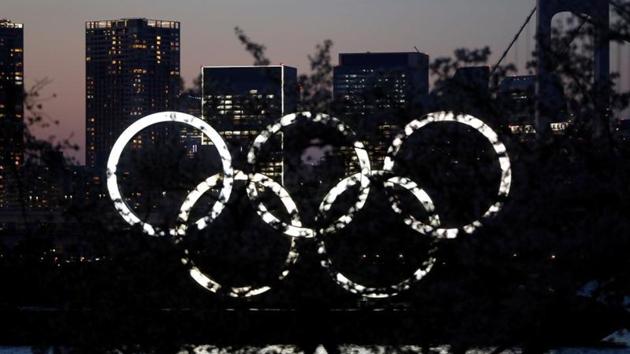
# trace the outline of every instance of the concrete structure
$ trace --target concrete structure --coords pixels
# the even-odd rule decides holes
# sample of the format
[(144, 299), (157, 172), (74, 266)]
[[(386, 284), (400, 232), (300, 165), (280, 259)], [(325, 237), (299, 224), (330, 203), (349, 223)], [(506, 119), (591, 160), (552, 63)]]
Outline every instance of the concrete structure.
[[(539, 136), (546, 136), (550, 131), (550, 122), (554, 120), (560, 102), (553, 85), (553, 80), (552, 76), (554, 67), (551, 49), (552, 19), (556, 14), (567, 11), (589, 17), (589, 21), (594, 24), (595, 32), (593, 57), (594, 61), (594, 74), (596, 91), (601, 93), (596, 102), (599, 112), (606, 112), (609, 104), (609, 94), (606, 90), (610, 74), (609, 42), (607, 37), (609, 29), (609, 0), (537, 0), (537, 46), (538, 57), (537, 88), (538, 106), (536, 112), (536, 131)], [(601, 136), (607, 132), (609, 128), (608, 116), (603, 113), (603, 116), (593, 117), (593, 133), (595, 137)]]

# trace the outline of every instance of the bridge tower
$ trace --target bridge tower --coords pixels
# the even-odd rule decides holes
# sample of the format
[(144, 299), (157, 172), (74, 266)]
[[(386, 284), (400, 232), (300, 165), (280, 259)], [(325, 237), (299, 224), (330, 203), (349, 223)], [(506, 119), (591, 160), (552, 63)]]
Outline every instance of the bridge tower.
[[(553, 79), (553, 59), (551, 53), (551, 44), (552, 18), (558, 13), (567, 11), (576, 14), (587, 16), (595, 28), (594, 49), (593, 55), (594, 63), (593, 71), (595, 82), (595, 86), (601, 94), (598, 98), (596, 104), (598, 112), (606, 112), (609, 105), (608, 83), (610, 75), (610, 61), (608, 33), (609, 29), (609, 0), (537, 0), (537, 33), (538, 71), (536, 88), (538, 100), (538, 105), (536, 111), (536, 129), (540, 137), (549, 134), (549, 123), (557, 114), (557, 92), (554, 88)], [(593, 131), (594, 137), (601, 137), (608, 132), (608, 113), (602, 113), (601, 117), (593, 117)]]

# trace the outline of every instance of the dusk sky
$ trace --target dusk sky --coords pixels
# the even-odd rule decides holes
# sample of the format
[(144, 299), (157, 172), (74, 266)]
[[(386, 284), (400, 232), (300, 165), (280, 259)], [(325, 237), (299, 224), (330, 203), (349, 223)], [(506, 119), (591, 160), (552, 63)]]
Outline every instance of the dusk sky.
[[(296, 66), (301, 73), (308, 69), (306, 56), (311, 53), (315, 44), (329, 38), (334, 40), (334, 61), (338, 52), (389, 51), (413, 51), (415, 46), (432, 57), (450, 55), (455, 48), (491, 45), (496, 59), (507, 45), (534, 5), (534, 0), (329, 0), (306, 1), (286, 0), (179, 0), (2, 0), (0, 16), (25, 25), (25, 71), (27, 88), (39, 79), (48, 78), (54, 81), (47, 89), (48, 94), (57, 93), (57, 98), (46, 102), (46, 111), (52, 118), (61, 120), (61, 127), (40, 132), (40, 136), (46, 137), (52, 134), (63, 137), (74, 135), (72, 140), (84, 147), (84, 78), (85, 74), (84, 55), (85, 40), (84, 21), (91, 20), (143, 17), (181, 21), (182, 49), (182, 73), (188, 85), (202, 65), (238, 65), (251, 64), (252, 60), (236, 39), (232, 28), (240, 25), (255, 41), (265, 44), (272, 62)], [(526, 40), (519, 41), (518, 51), (521, 64), (525, 62)], [(75, 155), (82, 163), (84, 151)], [(515, 51), (507, 59), (515, 60)], [(533, 24), (530, 28), (533, 37), (534, 29)]]

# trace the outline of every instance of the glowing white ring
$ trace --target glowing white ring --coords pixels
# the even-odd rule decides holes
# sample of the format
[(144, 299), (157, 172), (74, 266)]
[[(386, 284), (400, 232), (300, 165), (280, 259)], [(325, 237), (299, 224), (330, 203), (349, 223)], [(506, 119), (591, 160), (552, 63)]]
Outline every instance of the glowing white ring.
[[(283, 129), (296, 123), (301, 116), (313, 122), (331, 126), (337, 129), (344, 137), (351, 138), (355, 137), (355, 133), (338, 119), (325, 114), (316, 114), (314, 115), (309, 112), (302, 112), (287, 115), (283, 117), (277, 122), (269, 126), (263, 131), (259, 135), (255, 140), (247, 156), (248, 163), (253, 171), (256, 162), (257, 154), (265, 143), (275, 134), (279, 132)], [(360, 168), (359, 179), (361, 187), (357, 202), (349, 209), (347, 213), (334, 222), (339, 227), (343, 228), (351, 222), (354, 215), (363, 208), (369, 194), (370, 176), (371, 171), (369, 157), (364, 145), (359, 141), (354, 141), (353, 146), (358, 159)], [(261, 216), (265, 222), (269, 221), (271, 226), (280, 231), (284, 234), (291, 237), (300, 237), (311, 238), (315, 236), (315, 229), (303, 227), (301, 224), (297, 224), (293, 221), (289, 224), (280, 220), (268, 211), (265, 205), (260, 201), (255, 187), (249, 183), (247, 190), (248, 195), (250, 199), (255, 205)]]
[(123, 219), (130, 225), (140, 224), (144, 232), (151, 236), (164, 236), (165, 232), (142, 220), (133, 212), (120, 193), (116, 173), (120, 158), (125, 147), (131, 139), (144, 129), (155, 124), (169, 122), (181, 123), (200, 130), (216, 147), (221, 159), (223, 173), (222, 177), (223, 183), (219, 198), (212, 208), (211, 214), (204, 218), (207, 224), (216, 218), (222, 211), (231, 194), (233, 182), (233, 170), (231, 164), (231, 156), (227, 146), (219, 134), (208, 124), (200, 119), (188, 114), (177, 112), (162, 112), (143, 117), (135, 122), (124, 131), (116, 141), (110, 153), (107, 163), (107, 189), (116, 209)]
[[(260, 174), (254, 174), (251, 178), (246, 188), (249, 195), (258, 196), (257, 184), (269, 189), (281, 199), (285, 203), (289, 203), (292, 207), (290, 212), (291, 224), (284, 223), (271, 213), (263, 203), (254, 203), (258, 215), (263, 221), (277, 230), (284, 230), (283, 234), (292, 237), (299, 237), (310, 238), (314, 237), (314, 229), (303, 227), (300, 218), (297, 206), (286, 189), (281, 185), (277, 183), (267, 176)], [(262, 180), (260, 176), (266, 177)]]
[[(435, 229), (440, 227), (441, 222), (439, 216), (435, 212), (435, 207), (431, 199), (427, 193), (417, 185), (417, 183), (408, 178), (395, 176), (388, 179), (384, 184), (386, 187), (393, 188), (396, 184), (410, 191), (422, 205), (425, 211), (429, 213), (429, 225), (420, 221), (414, 216), (410, 214), (404, 216), (404, 223), (414, 230), (423, 235), (432, 234)], [(400, 207), (400, 203), (398, 199), (391, 195), (389, 199), (392, 208), (396, 213), (402, 215), (403, 211)]]
[[(317, 242), (317, 253), (321, 256), (320, 265), (326, 269), (336, 283), (344, 289), (352, 293), (367, 298), (380, 299), (393, 297), (408, 289), (415, 283), (421, 280), (429, 273), (436, 262), (436, 258), (432, 257), (424, 261), (420, 267), (414, 272), (412, 276), (397, 283), (389, 286), (381, 287), (368, 287), (360, 284), (350, 279), (341, 272), (334, 270), (331, 260), (327, 253), (324, 238), (327, 234), (333, 233), (340, 230), (333, 225), (321, 229), (316, 238)], [(417, 185), (408, 183), (409, 179), (403, 179), (396, 177), (387, 180), (383, 185), (387, 188), (391, 188), (396, 184), (410, 191), (423, 206), (430, 215), (430, 223), (439, 228), (439, 217), (433, 214), (434, 205), (428, 194), (418, 187)], [(325, 214), (330, 208), (337, 198), (357, 183), (357, 174), (346, 178), (333, 188), (320, 204), (318, 216)], [(385, 175), (385, 171), (373, 171), (372, 176)], [(430, 254), (434, 253), (436, 249), (431, 249)]]
[[(199, 119), (183, 113), (171, 112), (162, 112), (145, 117), (137, 121), (124, 131), (114, 144), (107, 163), (107, 188), (117, 211), (129, 225), (141, 224), (143, 231), (150, 235), (165, 235), (165, 232), (139, 219), (123, 199), (119, 190), (116, 172), (120, 157), (126, 144), (142, 130), (152, 125), (163, 122), (183, 123), (198, 129), (214, 143), (221, 157), (223, 173), (209, 177), (188, 195), (181, 207), (177, 227), (168, 231), (178, 243), (186, 235), (188, 218), (192, 208), (202, 195), (222, 181), (223, 185), (217, 201), (212, 207), (210, 214), (198, 220), (195, 224), (199, 230), (204, 229), (221, 213), (230, 197), (234, 180), (247, 181), (247, 193), (263, 222), (291, 237), (290, 250), (278, 280), (284, 279), (289, 274), (289, 267), (297, 261), (298, 255), (295, 242), (297, 237), (316, 237), (322, 266), (332, 275), (337, 284), (348, 291), (370, 298), (382, 298), (396, 295), (424, 277), (432, 268), (436, 261), (432, 256), (409, 278), (394, 285), (377, 288), (366, 287), (349, 279), (339, 272), (333, 270), (331, 259), (327, 255), (323, 236), (343, 229), (351, 222), (355, 214), (364, 207), (369, 194), (371, 179), (376, 176), (390, 176), (394, 167), (394, 159), (409, 136), (431, 123), (452, 122), (463, 124), (475, 129), (491, 143), (499, 161), (501, 176), (496, 202), (484, 213), (481, 219), (457, 228), (440, 228), (440, 221), (430, 197), (411, 180), (403, 177), (392, 177), (383, 182), (386, 188), (393, 188), (396, 184), (411, 192), (430, 215), (428, 224), (418, 220), (412, 215), (405, 215), (404, 223), (423, 235), (429, 234), (437, 238), (456, 238), (460, 231), (470, 234), (483, 225), (483, 221), (499, 212), (503, 205), (503, 200), (509, 195), (511, 186), (511, 163), (506, 147), (499, 139), (497, 134), (481, 120), (469, 115), (457, 115), (445, 112), (432, 113), (421, 120), (413, 120), (393, 141), (384, 163), (384, 171), (371, 171), (369, 157), (362, 143), (355, 140), (353, 144), (362, 172), (343, 179), (326, 194), (319, 207), (319, 212), (315, 221), (329, 211), (337, 198), (350, 188), (359, 184), (361, 188), (357, 202), (343, 215), (329, 225), (316, 230), (302, 226), (298, 209), (288, 192), (280, 185), (267, 176), (253, 172), (257, 154), (272, 135), (293, 124), (302, 116), (313, 122), (329, 125), (335, 128), (346, 137), (354, 138), (354, 133), (337, 119), (324, 114), (313, 115), (308, 112), (287, 115), (261, 133), (255, 140), (247, 156), (251, 171), (248, 176), (240, 171), (235, 178), (228, 149), (222, 138), (210, 125)], [(188, 257), (186, 249), (183, 263), (190, 265), (190, 274), (196, 282), (213, 292), (225, 291), (231, 297), (251, 297), (270, 290), (270, 286), (254, 287), (235, 287), (226, 289), (199, 270)], [(257, 185), (270, 190), (280, 198), (292, 220), (288, 224), (277, 219), (258, 198)], [(393, 211), (402, 214), (399, 202), (391, 198)], [(431, 248), (430, 255), (436, 250)]]
[[(199, 285), (214, 293), (218, 293), (223, 291), (232, 297), (243, 298), (256, 296), (264, 293), (270, 290), (271, 286), (254, 287), (250, 286), (223, 288), (223, 286), (200, 270), (188, 256), (190, 251), (184, 250), (185, 256), (181, 259), (182, 263), (190, 267), (189, 274)], [(176, 243), (181, 243), (181, 237), (186, 236), (188, 218), (192, 209), (201, 196), (217, 185), (220, 177), (219, 175), (214, 175), (198, 185), (194, 190), (190, 192), (182, 206), (179, 212)], [(249, 184), (259, 184), (266, 188), (270, 188), (280, 199), (289, 214), (293, 215), (297, 215), (297, 208), (295, 204), (289, 196), (287, 191), (269, 177), (261, 174), (255, 174)], [(299, 255), (295, 239), (290, 237), (290, 249), (280, 274), (277, 280), (280, 281), (287, 277), (289, 273), (289, 269), (297, 260)], [(248, 176), (239, 171), (235, 177), (236, 181), (248, 181)], [(195, 223), (200, 231), (208, 225), (201, 219)], [(299, 224), (299, 219), (294, 221)]]
[(399, 135), (393, 140), (392, 144), (389, 148), (384, 163), (384, 170), (388, 172), (392, 171), (394, 167), (394, 160), (407, 138), (417, 131), (430, 124), (434, 123), (453, 122), (463, 124), (474, 129), (484, 136), (492, 145), (494, 150), (497, 155), (501, 171), (501, 177), (497, 195), (498, 201), (491, 205), (481, 218), (461, 227), (455, 228), (436, 228), (411, 218), (411, 226), (418, 231), (430, 232), (435, 236), (440, 238), (453, 239), (457, 237), (460, 231), (462, 231), (467, 234), (471, 234), (480, 227), (483, 226), (483, 221), (497, 214), (501, 209), (503, 205), (503, 199), (507, 198), (510, 192), (512, 177), (511, 165), (509, 156), (506, 147), (499, 139), (498, 135), (487, 125), (479, 119), (470, 115), (460, 114), (455, 114), (448, 112), (437, 112), (429, 114), (422, 120), (415, 120), (409, 123)]

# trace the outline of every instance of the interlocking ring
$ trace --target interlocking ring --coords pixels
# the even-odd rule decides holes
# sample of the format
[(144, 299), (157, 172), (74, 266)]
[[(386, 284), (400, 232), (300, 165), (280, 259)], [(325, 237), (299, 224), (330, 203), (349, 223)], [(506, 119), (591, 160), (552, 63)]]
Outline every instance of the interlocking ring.
[[(438, 238), (455, 239), (461, 231), (467, 234), (471, 234), (481, 227), (485, 221), (494, 216), (502, 209), (503, 202), (508, 196), (511, 188), (512, 178), (511, 163), (505, 146), (499, 139), (498, 135), (487, 125), (479, 119), (470, 115), (462, 114), (456, 114), (449, 112), (438, 112), (429, 114), (423, 120), (414, 120), (407, 125), (400, 134), (396, 136), (388, 150), (384, 163), (384, 170), (391, 173), (394, 169), (395, 159), (405, 141), (413, 134), (427, 125), (448, 122), (452, 122), (466, 125), (474, 129), (486, 138), (491, 144), (498, 158), (499, 164), (501, 171), (501, 177), (496, 197), (497, 201), (489, 207), (480, 219), (459, 227), (453, 228), (435, 228), (420, 221), (411, 216), (406, 216), (406, 221), (411, 227), (420, 232), (431, 233)], [(394, 207), (398, 208), (397, 203)]]
[[(301, 117), (309, 121), (333, 127), (345, 137), (354, 140), (355, 134), (351, 129), (337, 119), (325, 114), (316, 114), (314, 115), (309, 112), (303, 112), (295, 114), (290, 114), (283, 117), (276, 123), (269, 126), (263, 131), (259, 135), (254, 141), (247, 155), (249, 167), (253, 172), (258, 153), (271, 137), (285, 128), (294, 124), (298, 123)], [(360, 173), (354, 175), (360, 184), (360, 191), (356, 203), (342, 216), (335, 222), (336, 228), (343, 228), (351, 222), (355, 214), (363, 208), (369, 194), (370, 174), (371, 168), (368, 154), (362, 142), (358, 141), (353, 141), (353, 146), (358, 159), (360, 169)], [(262, 218), (268, 220), (270, 224), (279, 231), (288, 236), (293, 237), (298, 237), (313, 238), (316, 232), (314, 229), (304, 227), (294, 222), (288, 223), (281, 221), (271, 213), (260, 199), (256, 190), (252, 184), (249, 184), (247, 190), (249, 197), (256, 206)], [(254, 176), (250, 172), (250, 179)]]
[[(368, 198), (372, 181), (378, 177), (387, 190), (398, 186), (410, 192), (428, 214), (427, 222), (419, 220), (411, 214), (404, 213), (397, 198), (390, 196), (391, 207), (395, 213), (402, 215), (404, 223), (424, 237), (430, 237), (435, 240), (456, 238), (462, 232), (470, 235), (501, 210), (505, 199), (509, 196), (512, 179), (510, 159), (505, 146), (494, 131), (481, 120), (469, 115), (440, 112), (430, 114), (420, 120), (414, 120), (394, 139), (385, 159), (383, 171), (372, 171), (367, 153), (363, 144), (355, 139), (355, 133), (336, 118), (323, 114), (300, 113), (287, 115), (268, 127), (255, 139), (247, 155), (247, 173), (240, 171), (234, 176), (230, 154), (224, 141), (214, 129), (202, 120), (183, 113), (165, 112), (151, 115), (140, 119), (123, 132), (114, 145), (107, 164), (107, 188), (117, 211), (129, 225), (140, 224), (144, 232), (153, 236), (167, 233), (141, 220), (133, 212), (121, 196), (116, 175), (117, 165), (124, 148), (131, 139), (142, 130), (154, 124), (165, 122), (183, 123), (198, 129), (217, 147), (222, 163), (222, 173), (209, 177), (188, 194), (180, 209), (177, 226), (167, 232), (178, 245), (188, 232), (190, 212), (203, 195), (223, 181), (218, 199), (212, 206), (210, 213), (195, 222), (197, 229), (202, 230), (209, 226), (221, 213), (230, 197), (234, 180), (245, 181), (247, 194), (261, 220), (290, 239), (290, 247), (286, 260), (276, 280), (283, 280), (288, 276), (290, 267), (298, 260), (297, 238), (314, 238), (321, 264), (339, 286), (348, 291), (367, 298), (384, 298), (394, 296), (407, 289), (427, 275), (436, 263), (434, 247), (429, 252), (429, 258), (408, 278), (395, 284), (382, 287), (368, 287), (350, 279), (336, 269), (327, 252), (324, 238), (344, 229), (364, 207)], [(409, 178), (393, 175), (395, 159), (405, 141), (417, 131), (428, 125), (452, 121), (471, 127), (484, 136), (492, 145), (497, 156), (501, 170), (501, 178), (495, 201), (479, 219), (462, 226), (447, 228), (442, 226), (434, 205), (428, 194)], [(320, 204), (315, 222), (316, 226), (329, 213), (338, 197), (355, 186), (359, 186), (359, 195), (356, 202), (341, 216), (328, 225), (320, 226), (316, 229), (304, 227), (296, 204), (284, 187), (269, 177), (255, 172), (257, 155), (272, 136), (288, 126), (298, 123), (301, 119), (333, 127), (352, 143), (360, 166), (360, 172), (343, 179), (328, 192)], [(184, 250), (183, 263), (189, 266), (189, 273), (196, 282), (211, 292), (226, 294), (232, 297), (250, 297), (270, 291), (271, 286), (224, 287), (196, 266), (188, 250)], [(288, 223), (280, 220), (268, 210), (258, 194), (259, 185), (277, 195), (291, 218)]]
[[(324, 237), (340, 230), (334, 224), (320, 229), (316, 237), (317, 243), (317, 253), (321, 256), (320, 265), (328, 271), (332, 278), (339, 286), (352, 293), (368, 298), (380, 299), (395, 296), (401, 292), (408, 289), (415, 283), (424, 278), (430, 271), (436, 262), (436, 258), (432, 257), (424, 261), (422, 265), (410, 277), (390, 286), (380, 287), (368, 287), (350, 279), (335, 268), (326, 248)], [(397, 185), (409, 191), (420, 203), (429, 215), (429, 222), (434, 229), (440, 226), (439, 216), (435, 214), (434, 204), (426, 192), (418, 187), (414, 182), (406, 178), (391, 177), (382, 184), (387, 188), (392, 188)], [(330, 210), (336, 199), (351, 188), (356, 185), (355, 175), (344, 179), (331, 189), (320, 204), (318, 217), (324, 215)], [(371, 178), (388, 175), (387, 171), (372, 171)], [(391, 205), (395, 212), (402, 213), (399, 205)], [(429, 252), (431, 254), (435, 253), (436, 249), (432, 248)], [(390, 197), (391, 202), (394, 197)], [(424, 235), (427, 233), (420, 232)]]
[[(231, 194), (234, 176), (231, 164), (231, 156), (227, 146), (219, 134), (205, 121), (188, 114), (177, 112), (163, 112), (150, 115), (140, 119), (124, 130), (113, 146), (107, 162), (107, 189), (117, 211), (124, 220), (131, 226), (140, 224), (144, 232), (151, 236), (165, 236), (166, 232), (140, 219), (131, 209), (120, 193), (116, 174), (119, 161), (125, 147), (131, 139), (147, 127), (160, 123), (169, 122), (181, 123), (200, 130), (216, 147), (220, 157), (223, 171), (222, 177), (223, 183), (218, 200), (213, 206), (210, 214), (204, 217), (203, 222), (208, 223), (215, 219), (222, 211)], [(170, 230), (171, 235), (174, 230)]]
[[(189, 272), (192, 278), (201, 286), (214, 293), (223, 292), (232, 297), (251, 297), (262, 294), (270, 290), (271, 286), (267, 285), (259, 287), (254, 287), (250, 286), (225, 288), (196, 266), (192, 259), (189, 257), (190, 251), (185, 248), (184, 256), (181, 260), (183, 264), (190, 267)], [(190, 192), (182, 206), (178, 217), (177, 238), (177, 243), (181, 242), (181, 237), (186, 236), (188, 218), (193, 207), (202, 196), (218, 184), (220, 177), (218, 174), (209, 178), (197, 186), (194, 190)], [(297, 215), (297, 207), (285, 189), (280, 185), (267, 176), (260, 174), (255, 174), (253, 179), (249, 180), (247, 176), (242, 171), (238, 171), (234, 180), (241, 181), (249, 181), (249, 185), (261, 185), (272, 190), (280, 199), (285, 208), (290, 215)], [(297, 260), (299, 255), (295, 238), (291, 237), (289, 251), (277, 280), (280, 281), (287, 277), (289, 273), (289, 269)], [(195, 223), (199, 230), (206, 228), (208, 224), (201, 219)], [(299, 219), (293, 222), (299, 223)], [(265, 219), (262, 220), (267, 223)]]

